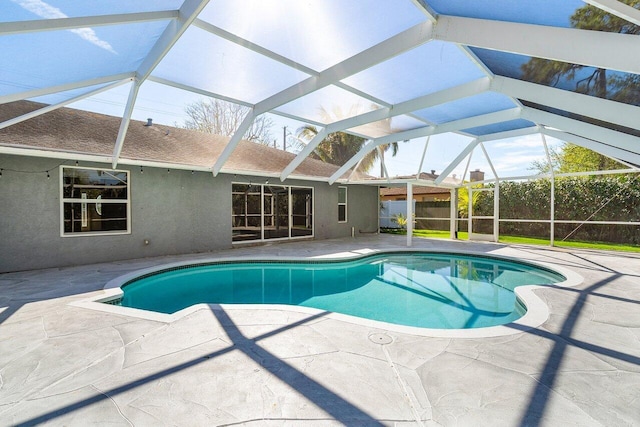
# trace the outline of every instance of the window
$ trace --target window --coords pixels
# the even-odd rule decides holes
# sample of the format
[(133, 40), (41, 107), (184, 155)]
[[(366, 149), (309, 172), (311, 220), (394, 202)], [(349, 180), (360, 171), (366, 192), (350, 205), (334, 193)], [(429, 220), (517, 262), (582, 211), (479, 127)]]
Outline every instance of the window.
[(347, 222), (347, 187), (338, 187), (338, 222)]
[(313, 188), (237, 183), (232, 183), (232, 242), (278, 239), (285, 239), (309, 236), (313, 236)]
[(89, 169), (73, 167), (62, 167), (61, 180), (61, 236), (96, 234), (124, 234), (130, 232), (129, 172), (125, 171), (119, 171), (103, 169)]

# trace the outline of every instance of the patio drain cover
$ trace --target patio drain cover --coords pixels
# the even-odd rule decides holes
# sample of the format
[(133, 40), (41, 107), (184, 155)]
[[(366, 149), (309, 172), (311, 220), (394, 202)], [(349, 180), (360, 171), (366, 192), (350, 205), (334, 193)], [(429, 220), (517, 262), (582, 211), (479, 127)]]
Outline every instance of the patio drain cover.
[(376, 333), (369, 335), (369, 337), (370, 341), (374, 342), (374, 343), (383, 345), (391, 343), (394, 340), (389, 335), (382, 333)]

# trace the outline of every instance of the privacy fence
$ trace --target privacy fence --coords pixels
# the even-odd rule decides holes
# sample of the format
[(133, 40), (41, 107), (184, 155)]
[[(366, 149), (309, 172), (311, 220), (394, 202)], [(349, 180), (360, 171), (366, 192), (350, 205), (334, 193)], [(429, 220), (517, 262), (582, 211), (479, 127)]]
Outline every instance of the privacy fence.
[[(531, 237), (550, 238), (551, 224), (553, 218), (555, 240), (575, 240), (632, 244), (640, 244), (640, 174), (626, 174), (615, 176), (601, 176), (556, 178), (552, 195), (551, 180), (543, 179), (521, 182), (503, 181), (499, 183), (499, 234)], [(473, 216), (494, 215), (494, 191), (482, 191), (473, 206)], [(492, 224), (480, 220), (473, 226), (475, 232), (492, 234)], [(552, 200), (554, 204), (553, 215), (551, 208)]]
[[(418, 202), (414, 200), (413, 205), (415, 229), (446, 230), (450, 230), (450, 201), (424, 201)], [(380, 207), (380, 228), (404, 228), (393, 219), (398, 215), (403, 215), (406, 219), (407, 213), (407, 201), (383, 201)]]

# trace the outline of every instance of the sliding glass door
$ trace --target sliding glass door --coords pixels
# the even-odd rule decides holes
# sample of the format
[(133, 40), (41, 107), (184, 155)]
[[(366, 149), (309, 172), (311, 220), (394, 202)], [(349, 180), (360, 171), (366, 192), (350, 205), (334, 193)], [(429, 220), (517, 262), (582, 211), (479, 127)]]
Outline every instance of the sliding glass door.
[(274, 239), (287, 239), (299, 237), (313, 236), (313, 189), (305, 187), (279, 186), (256, 184), (234, 183), (232, 187), (232, 242), (269, 240)]

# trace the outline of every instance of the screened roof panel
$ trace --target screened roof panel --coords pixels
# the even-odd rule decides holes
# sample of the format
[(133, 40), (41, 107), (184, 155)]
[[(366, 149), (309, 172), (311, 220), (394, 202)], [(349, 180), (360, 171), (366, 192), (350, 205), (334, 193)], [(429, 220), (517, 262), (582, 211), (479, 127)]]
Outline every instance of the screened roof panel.
[(536, 125), (534, 123), (527, 120), (521, 119), (517, 119), (508, 121), (490, 124), (482, 126), (462, 130), (470, 135), (480, 136), (503, 132), (532, 127)]
[(472, 50), (489, 68), (495, 74), (554, 87), (561, 89), (605, 98), (633, 105), (640, 106), (640, 75), (555, 61), (484, 49), (472, 48)]
[(426, 126), (428, 124), (414, 117), (411, 117), (407, 115), (402, 115), (391, 118), (391, 125), (392, 133), (395, 133), (408, 130)]
[(390, 0), (373, 2), (364, 0), (313, 0), (309, 1), (289, 0), (216, 0), (208, 5), (200, 15), (201, 19), (317, 71), (322, 71), (426, 19), (425, 15), (418, 10), (410, 0)]
[(332, 85), (319, 90), (281, 106), (276, 109), (277, 111), (289, 114), (293, 114), (305, 119), (326, 124), (356, 116), (357, 115), (380, 108), (381, 106), (357, 95)]
[(136, 70), (167, 25), (166, 21), (99, 27), (94, 30), (78, 32), (70, 30), (8, 35), (0, 37), (0, 49), (3, 57), (11, 60), (3, 60), (0, 69), (0, 79), (5, 85), (2, 89), (3, 93), (14, 93), (37, 87), (44, 87), (127, 72), (132, 72)]
[(309, 77), (309, 75), (282, 64), (265, 56), (256, 53), (200, 29), (192, 27), (188, 29), (175, 46), (153, 72), (155, 76), (212, 92), (220, 95), (255, 103)]
[(414, 112), (416, 115), (432, 122), (438, 124), (478, 115), (514, 108), (518, 105), (510, 98), (504, 95), (493, 92), (485, 92), (478, 95), (464, 98), (458, 100)]
[(183, 0), (165, 0), (143, 1), (121, 0), (95, 1), (60, 0), (9, 0), (0, 8), (3, 17), (2, 21), (10, 22), (43, 19), (53, 19), (71, 17), (94, 16), (112, 14), (117, 14), (147, 12), (162, 10), (178, 10)]
[(495, 74), (515, 78), (520, 78), (522, 74), (522, 66), (532, 59), (531, 57), (493, 50), (477, 48), (471, 48), (471, 51)]
[(355, 127), (347, 130), (358, 134), (365, 135), (370, 138), (377, 138), (399, 132), (423, 127), (428, 126), (425, 122), (416, 119), (405, 115), (397, 116), (389, 119), (378, 121), (364, 125)]
[(428, 2), (435, 11), (440, 14), (483, 19), (562, 27), (570, 27), (570, 16), (574, 14), (576, 10), (586, 5), (583, 1), (577, 0), (497, 0), (429, 0)]
[(486, 76), (468, 57), (459, 47), (453, 44), (437, 41), (432, 41), (355, 75), (343, 80), (344, 83), (369, 93), (389, 103), (394, 104), (462, 84), (481, 77)]

